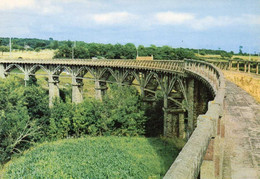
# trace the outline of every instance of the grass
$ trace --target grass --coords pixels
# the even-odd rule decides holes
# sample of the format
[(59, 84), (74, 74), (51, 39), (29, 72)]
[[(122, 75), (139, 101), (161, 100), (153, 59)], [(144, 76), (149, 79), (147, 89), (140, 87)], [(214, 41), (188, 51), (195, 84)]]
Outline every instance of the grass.
[[(19, 59), (17, 58), (22, 57), (24, 59), (52, 59), (54, 55), (55, 50), (41, 50), (40, 52), (30, 51), (22, 51), (14, 50), (16, 51), (12, 51), (12, 59)], [(2, 53), (0, 53), (0, 58), (10, 58), (10, 53), (8, 52), (4, 52), (2, 56)]]
[(260, 76), (258, 75), (251, 74), (238, 72), (232, 71), (223, 71), (225, 78), (232, 82), (236, 84), (247, 92), (252, 96), (259, 102), (260, 102)]
[[(216, 60), (220, 61), (218, 60), (222, 60), (222, 57), (219, 55), (208, 55), (210, 54), (202, 55), (196, 54), (196, 56), (197, 56), (204, 59), (211, 61), (212, 59), (212, 61)], [(249, 56), (235, 55), (234, 56), (233, 54), (232, 59), (237, 58), (244, 59), (242, 60), (249, 61)], [(250, 59), (250, 61), (260, 61), (260, 57), (256, 56), (251, 56)], [(223, 59), (223, 61), (227, 61), (225, 60)]]
[(37, 146), (27, 151), (19, 158), (13, 159), (4, 166), (3, 173), (3, 178), (162, 178), (172, 163), (183, 146), (184, 142), (176, 139), (172, 141), (168, 141), (158, 138), (130, 137), (117, 137), (111, 136), (109, 137), (90, 137), (75, 139), (65, 139), (54, 142), (44, 143)]

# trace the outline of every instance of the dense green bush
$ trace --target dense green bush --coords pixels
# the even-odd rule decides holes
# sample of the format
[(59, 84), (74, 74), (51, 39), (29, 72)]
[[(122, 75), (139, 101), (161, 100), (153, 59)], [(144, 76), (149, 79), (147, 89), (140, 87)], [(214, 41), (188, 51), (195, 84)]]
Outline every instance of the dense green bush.
[(91, 137), (76, 139), (65, 139), (54, 142), (41, 144), (25, 153), (24, 155), (19, 158), (8, 163), (3, 172), (3, 178), (143, 178), (162, 178), (176, 157), (179, 151), (184, 144), (184, 141), (167, 141), (157, 138), (127, 137)]
[(44, 128), (47, 126), (46, 121), (48, 118), (48, 99), (46, 94), (44, 90), (39, 87), (35, 86), (24, 87), (24, 80), (17, 78), (11, 78), (10, 76), (9, 80), (1, 80), (0, 83), (0, 139), (0, 163), (10, 159), (11, 154), (19, 153), (26, 148), (33, 142), (39, 140), (44, 134)]
[(8, 77), (8, 80), (4, 80), (0, 81), (0, 144), (0, 163), (10, 159), (11, 155), (17, 153), (21, 152), (35, 142), (60, 139), (70, 137), (78, 137), (86, 135), (99, 136), (101, 135), (106, 136), (112, 135), (121, 136), (129, 136), (148, 135), (153, 134), (155, 136), (159, 135), (161, 119), (154, 116), (148, 116), (149, 120), (147, 119), (143, 105), (139, 94), (135, 87), (127, 87), (115, 85), (111, 85), (106, 96), (104, 97), (102, 102), (94, 99), (87, 99), (77, 105), (66, 99), (67, 91), (64, 92), (64, 99), (56, 99), (54, 106), (50, 109), (48, 105), (48, 91), (37, 85), (36, 79), (31, 79), (25, 88), (23, 78), (13, 77)]
[(134, 136), (141, 135), (145, 134), (145, 123), (146, 119), (144, 110), (141, 106), (141, 100), (139, 95), (137, 91), (134, 87), (126, 87), (114, 85), (111, 85), (111, 89), (108, 93), (104, 98), (102, 102), (95, 100), (86, 99), (84, 102), (77, 105), (68, 102), (57, 101), (51, 111), (50, 124), (48, 130), (48, 136), (52, 139), (58, 139), (65, 138), (70, 136), (74, 136), (78, 137), (84, 135), (89, 135), (96, 136), (101, 135)]

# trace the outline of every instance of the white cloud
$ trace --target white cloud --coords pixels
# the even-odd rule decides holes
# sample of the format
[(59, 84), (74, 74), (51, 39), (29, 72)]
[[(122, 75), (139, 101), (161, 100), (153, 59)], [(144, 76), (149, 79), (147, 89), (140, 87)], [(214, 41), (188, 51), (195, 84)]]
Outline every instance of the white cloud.
[(205, 30), (211, 28), (218, 27), (222, 27), (230, 25), (233, 23), (234, 19), (233, 19), (229, 17), (218, 17), (206, 16), (206, 17), (198, 19), (193, 19), (195, 20), (191, 23), (191, 27), (196, 30)]
[(256, 25), (260, 25), (260, 15), (246, 14), (244, 14), (239, 18), (237, 20), (246, 24)]
[(155, 20), (161, 24), (167, 25), (171, 25), (182, 24), (192, 20), (195, 18), (193, 14), (187, 13), (178, 13), (167, 11), (169, 12), (164, 12), (156, 13), (155, 16)]
[(189, 27), (195, 30), (206, 30), (211, 28), (220, 27), (224, 27), (238, 25), (242, 26), (249, 25), (260, 25), (260, 15), (245, 14), (234, 17), (228, 16), (215, 16), (217, 17), (211, 16), (199, 17), (194, 14), (188, 13), (178, 13), (170, 11), (166, 12), (160, 12), (155, 14), (153, 19), (151, 19), (151, 24), (154, 25), (159, 25), (157, 24), (166, 25), (172, 25), (170, 26), (183, 25)]
[(127, 12), (109, 12), (111, 13), (94, 14), (93, 16), (93, 20), (98, 24), (110, 25), (121, 24), (126, 24), (134, 22), (137, 18), (138, 20), (138, 16)]
[(31, 12), (47, 15), (48, 14), (54, 14), (59, 13), (63, 11), (61, 7), (53, 4), (53, 1), (49, 0), (9, 0), (0, 0), (0, 5), (1, 3), (0, 10), (1, 11), (8, 11), (13, 10), (11, 11), (20, 10), (28, 10)]
[(205, 30), (210, 28), (219, 27), (233, 26), (237, 25), (241, 26), (250, 25), (260, 25), (260, 17), (259, 15), (255, 15), (246, 14), (239, 16), (236, 17), (224, 16), (215, 17), (209, 16), (202, 18), (194, 19), (193, 23), (191, 25), (192, 28), (196, 30)]
[(0, 10), (11, 10), (21, 8), (30, 8), (34, 6), (35, 6), (35, 1), (33, 0), (0, 0), (0, 5), (1, 3)]

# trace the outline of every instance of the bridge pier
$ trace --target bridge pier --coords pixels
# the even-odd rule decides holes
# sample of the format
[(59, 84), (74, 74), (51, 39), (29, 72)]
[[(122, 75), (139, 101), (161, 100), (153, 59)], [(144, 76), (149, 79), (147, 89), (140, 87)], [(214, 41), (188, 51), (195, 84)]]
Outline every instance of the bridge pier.
[(145, 104), (151, 106), (149, 107), (154, 107), (156, 104), (156, 95), (155, 94), (151, 95), (150, 92), (148, 96), (146, 93), (147, 92), (145, 92), (143, 97), (141, 98), (144, 103)]
[(237, 71), (239, 71), (239, 61), (237, 61)]
[(232, 70), (232, 60), (229, 60), (229, 63), (228, 70)]
[(26, 72), (24, 78), (25, 86), (28, 86), (30, 78), (29, 74), (27, 73)]
[(248, 73), (250, 73), (250, 66), (251, 68), (250, 64), (251, 65), (249, 61), (248, 66)]
[(5, 71), (4, 64), (0, 64), (0, 78), (5, 78)]
[(177, 137), (183, 139), (186, 137), (185, 126), (185, 111), (183, 109), (179, 109), (175, 108), (177, 109), (164, 109), (167, 114), (167, 119), (166, 124), (167, 132), (165, 136), (168, 137)]
[(247, 65), (245, 61), (244, 63), (244, 72), (248, 71), (247, 70)]
[(186, 90), (188, 103), (188, 120), (187, 137), (189, 137), (191, 135), (194, 129), (194, 79), (189, 78), (188, 80), (187, 78), (187, 86)]
[(77, 79), (76, 77), (72, 77), (72, 102), (76, 103), (77, 104), (82, 102), (83, 100), (83, 80), (81, 79)]
[(108, 88), (106, 82), (102, 82), (97, 79), (95, 81), (95, 98), (102, 101), (103, 98), (106, 93), (106, 91)]
[(259, 63), (256, 63), (256, 74), (259, 74), (259, 71), (258, 73), (259, 69)]
[(167, 136), (168, 134), (167, 128), (168, 118), (169, 117), (168, 114), (168, 95), (166, 94), (164, 94), (164, 101), (163, 105), (164, 117), (163, 130), (164, 136)]
[(48, 83), (49, 85), (49, 106), (52, 107), (53, 105), (53, 101), (54, 103), (55, 98), (59, 98), (60, 97), (59, 86), (58, 87), (59, 81), (58, 77), (56, 77), (50, 76), (49, 79)]

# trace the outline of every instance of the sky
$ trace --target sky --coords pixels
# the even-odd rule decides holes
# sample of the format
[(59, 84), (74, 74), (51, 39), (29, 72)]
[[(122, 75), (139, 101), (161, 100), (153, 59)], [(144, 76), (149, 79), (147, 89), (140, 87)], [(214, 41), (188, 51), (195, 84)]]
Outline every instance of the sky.
[(189, 48), (222, 49), (222, 50), (238, 52), (239, 46), (243, 46), (243, 52), (256, 53), (260, 53), (260, 0), (0, 0), (0, 37), (37, 38), (43, 39), (66, 40), (102, 43), (120, 44), (132, 43), (139, 45), (149, 46), (152, 44), (158, 46), (167, 45), (176, 48), (180, 47)]

